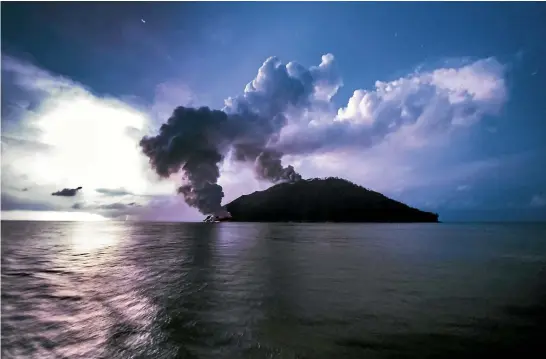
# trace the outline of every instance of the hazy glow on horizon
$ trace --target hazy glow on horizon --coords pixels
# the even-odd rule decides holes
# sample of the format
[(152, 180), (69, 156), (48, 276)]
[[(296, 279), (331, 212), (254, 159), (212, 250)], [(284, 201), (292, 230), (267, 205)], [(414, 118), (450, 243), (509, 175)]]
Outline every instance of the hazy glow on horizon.
[(3, 220), (24, 220), (47, 221), (108, 221), (109, 219), (97, 214), (81, 212), (44, 211), (23, 211), (16, 210), (12, 211), (2, 211), (1, 218)]

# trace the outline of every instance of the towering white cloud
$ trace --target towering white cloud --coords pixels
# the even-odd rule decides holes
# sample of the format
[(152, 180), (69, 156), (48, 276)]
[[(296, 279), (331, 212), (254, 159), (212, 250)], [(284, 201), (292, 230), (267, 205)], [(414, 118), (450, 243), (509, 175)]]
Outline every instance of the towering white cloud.
[(387, 136), (403, 131), (408, 137), (423, 136), (450, 131), (454, 127), (471, 125), (482, 119), (485, 115), (496, 115), (506, 100), (507, 94), (504, 78), (504, 67), (493, 58), (478, 61), (459, 68), (442, 68), (429, 72), (417, 73), (389, 82), (377, 81), (373, 90), (356, 90), (346, 106), (339, 109), (336, 114), (322, 114), (320, 120), (310, 117), (307, 122), (298, 121), (282, 130), (281, 137), (277, 148), (287, 154), (302, 154), (351, 147), (369, 147), (381, 143)]

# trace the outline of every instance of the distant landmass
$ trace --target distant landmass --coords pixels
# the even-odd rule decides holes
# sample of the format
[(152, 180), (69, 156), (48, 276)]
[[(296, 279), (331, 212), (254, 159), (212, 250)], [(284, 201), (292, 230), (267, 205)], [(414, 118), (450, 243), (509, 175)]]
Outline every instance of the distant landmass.
[(438, 222), (438, 214), (425, 212), (389, 198), (381, 194), (362, 187), (343, 179), (330, 177), (325, 179), (311, 179), (279, 184), (268, 189), (239, 197), (225, 206), (226, 210), (231, 213), (231, 218), (217, 218), (209, 216), (205, 221), (217, 221), (228, 220), (238, 222), (407, 222)]

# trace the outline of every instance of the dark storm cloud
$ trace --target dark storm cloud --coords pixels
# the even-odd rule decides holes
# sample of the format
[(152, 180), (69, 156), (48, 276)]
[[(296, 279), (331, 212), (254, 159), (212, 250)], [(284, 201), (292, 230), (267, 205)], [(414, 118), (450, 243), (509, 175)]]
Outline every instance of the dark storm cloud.
[(78, 187), (76, 188), (65, 188), (59, 191), (55, 192), (54, 192), (50, 195), (54, 196), (57, 196), (72, 197), (76, 195), (78, 191), (82, 189), (82, 187)]
[(184, 183), (178, 190), (188, 204), (198, 209), (201, 213), (208, 214), (222, 211), (221, 202), (224, 195), (222, 188), (217, 182), (220, 175), (219, 167), (229, 150), (233, 149), (234, 159), (238, 161), (254, 163), (254, 168), (258, 177), (272, 182), (291, 181), (302, 179), (292, 166), (283, 167), (281, 163), (282, 153), (272, 148), (277, 140), (279, 131), (286, 125), (287, 119), (285, 113), (291, 111), (300, 111), (311, 106), (319, 82), (330, 87), (338, 86), (338, 78), (333, 73), (330, 57), (328, 64), (308, 69), (294, 63), (282, 64), (277, 58), (273, 57), (266, 60), (259, 70), (256, 78), (247, 85), (243, 95), (227, 100), (225, 108), (221, 111), (205, 107), (197, 108), (177, 107), (170, 118), (161, 127), (158, 135), (151, 137), (144, 137), (140, 143), (143, 152), (149, 159), (151, 165), (160, 176), (166, 178), (181, 171)]

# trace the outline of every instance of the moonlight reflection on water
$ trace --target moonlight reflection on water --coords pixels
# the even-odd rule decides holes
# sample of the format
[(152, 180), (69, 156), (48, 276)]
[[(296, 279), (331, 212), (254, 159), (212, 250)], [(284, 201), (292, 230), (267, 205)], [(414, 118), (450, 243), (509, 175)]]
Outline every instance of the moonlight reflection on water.
[(485, 225), (407, 224), (403, 225), (222, 223), (213, 225), (200, 223), (70, 222), (2, 222), (2, 358), (126, 358), (130, 357), (157, 358), (311, 357), (324, 358), (472, 356), (477, 353), (521, 353), (537, 349), (543, 329), (544, 270), (546, 262), (546, 227), (542, 225)]

